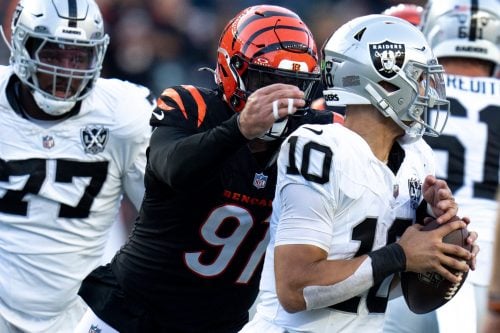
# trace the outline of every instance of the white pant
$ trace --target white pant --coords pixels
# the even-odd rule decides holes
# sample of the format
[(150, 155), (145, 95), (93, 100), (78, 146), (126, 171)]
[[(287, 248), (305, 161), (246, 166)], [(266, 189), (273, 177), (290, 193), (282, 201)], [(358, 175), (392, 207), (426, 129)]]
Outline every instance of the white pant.
[(482, 322), (481, 318), (476, 317), (484, 312), (486, 301), (487, 287), (476, 286), (466, 281), (454, 298), (444, 305), (435, 311), (426, 314), (420, 315), (414, 313), (409, 310), (402, 296), (390, 301), (386, 313), (386, 317), (384, 325), (384, 333), (446, 333), (450, 332), (459, 333), (473, 333), (480, 332), (479, 328)]
[(77, 327), (74, 331), (74, 333), (120, 333), (114, 329), (103, 321), (88, 307), (86, 312)]
[(436, 314), (434, 311), (426, 314), (415, 314), (409, 309), (403, 296), (402, 296), (389, 300), (385, 316), (383, 333), (439, 333), (439, 329), (436, 318)]
[(241, 333), (284, 333), (287, 331), (280, 327), (273, 324), (266, 320), (257, 312), (251, 321), (250, 321), (238, 332)]
[(88, 307), (80, 297), (78, 297), (73, 304), (57, 317), (45, 320), (36, 319), (29, 317), (25, 319), (21, 316), (22, 321), (18, 324), (23, 327), (18, 327), (9, 322), (0, 315), (0, 333), (45, 333), (49, 332), (66, 333), (73, 333), (76, 325), (82, 317)]

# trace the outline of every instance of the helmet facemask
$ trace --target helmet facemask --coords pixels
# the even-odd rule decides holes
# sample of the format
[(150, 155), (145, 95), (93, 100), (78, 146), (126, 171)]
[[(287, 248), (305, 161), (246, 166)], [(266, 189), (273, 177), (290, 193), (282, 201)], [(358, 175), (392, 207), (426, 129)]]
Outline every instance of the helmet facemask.
[[(79, 4), (83, 14), (73, 14), (81, 16), (81, 23), (70, 23), (77, 18), (68, 18), (62, 14), (64, 6), (62, 1), (36, 3), (38, 2), (23, 1), (18, 5), (19, 15), (13, 22), (12, 37), (11, 64), (22, 83), (30, 88), (35, 101), (39, 108), (46, 113), (53, 116), (60, 116), (70, 111), (75, 105), (89, 94), (100, 73), (109, 38), (102, 30), (102, 19), (97, 6), (93, 1), (81, 0)], [(39, 18), (32, 13), (44, 13)]]
[(384, 116), (389, 117), (404, 130), (406, 135), (412, 138), (419, 138), (423, 135), (434, 136), (439, 136), (445, 127), (448, 117), (449, 103), (446, 99), (443, 75), (443, 68), (434, 61), (436, 60), (430, 60), (430, 64), (426, 65), (413, 61), (408, 61), (406, 65), (401, 69), (397, 71), (397, 77), (392, 80), (398, 82), (397, 86), (387, 81), (381, 81), (376, 84), (377, 90), (372, 83), (366, 85), (365, 90), (371, 97), (372, 101), (377, 101), (373, 104)]
[[(304, 111), (308, 108), (311, 103), (321, 78), (319, 73), (315, 74), (306, 72), (275, 69), (271, 69), (261, 66), (250, 64), (243, 78), (243, 82), (246, 88), (245, 94), (248, 96), (255, 90), (273, 83), (282, 83), (297, 86), (305, 95), (305, 103)], [(281, 138), (287, 133), (288, 126), (288, 116), (277, 120), (271, 128), (260, 138), (267, 141), (274, 140)], [(298, 110), (294, 116), (300, 116), (305, 113)]]

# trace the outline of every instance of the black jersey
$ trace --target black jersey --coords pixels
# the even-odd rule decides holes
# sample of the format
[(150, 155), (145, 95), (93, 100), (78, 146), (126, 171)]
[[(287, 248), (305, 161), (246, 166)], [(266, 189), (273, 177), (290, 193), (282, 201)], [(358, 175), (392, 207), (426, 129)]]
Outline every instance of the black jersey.
[[(245, 139), (238, 129), (237, 116), (222, 99), (218, 91), (188, 86), (178, 86), (166, 90), (160, 98), (150, 124), (155, 127), (150, 143), (145, 178), (146, 191), (138, 220), (128, 242), (115, 256), (111, 267), (122, 289), (163, 317), (163, 325), (187, 332), (211, 332), (221, 328), (231, 318), (245, 318), (257, 295), (262, 263), (269, 236), (268, 228), (276, 182), (276, 165), (272, 162), (280, 145), (276, 141), (274, 149), (260, 154), (252, 154)], [(332, 113), (309, 111), (305, 116), (289, 118), (290, 131), (304, 122), (332, 123)]]

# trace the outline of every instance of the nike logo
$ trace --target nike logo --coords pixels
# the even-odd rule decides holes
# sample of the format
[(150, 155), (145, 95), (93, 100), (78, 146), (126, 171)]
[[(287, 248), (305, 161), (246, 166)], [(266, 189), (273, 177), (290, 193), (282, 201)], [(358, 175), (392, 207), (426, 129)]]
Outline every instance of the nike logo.
[(307, 127), (303, 127), (306, 129), (312, 132), (317, 135), (321, 135), (323, 132), (323, 130), (317, 130)]
[(420, 48), (413, 47), (413, 49), (420, 51), (424, 51), (426, 48), (427, 47), (423, 46)]
[(160, 121), (164, 119), (165, 113), (164, 115), (163, 111), (158, 111), (161, 113), (157, 113), (153, 111), (152, 115), (153, 113), (153, 117), (154, 116)]

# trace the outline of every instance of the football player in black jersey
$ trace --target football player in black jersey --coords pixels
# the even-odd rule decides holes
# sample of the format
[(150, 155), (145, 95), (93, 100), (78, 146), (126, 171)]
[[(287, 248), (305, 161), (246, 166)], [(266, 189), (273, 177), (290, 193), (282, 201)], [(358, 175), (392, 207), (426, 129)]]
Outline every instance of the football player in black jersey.
[[(268, 228), (276, 180), (275, 158), (282, 140), (288, 133), (304, 123), (332, 123), (334, 113), (313, 111), (307, 107), (312, 93), (320, 79), (317, 50), (311, 31), (294, 12), (278, 6), (260, 5), (245, 9), (229, 22), (223, 31), (218, 46), (217, 66), (214, 74), (219, 89), (212, 90), (188, 85), (171, 87), (165, 90), (159, 99), (150, 123), (155, 127), (150, 144), (145, 178), (146, 190), (139, 217), (128, 242), (116, 255), (109, 265), (96, 269), (84, 282), (80, 294), (99, 318), (120, 332), (211, 332), (237, 332), (248, 320), (248, 311), (257, 296), (262, 262), (269, 235)], [(89, 324), (95, 328), (97, 321)]]

